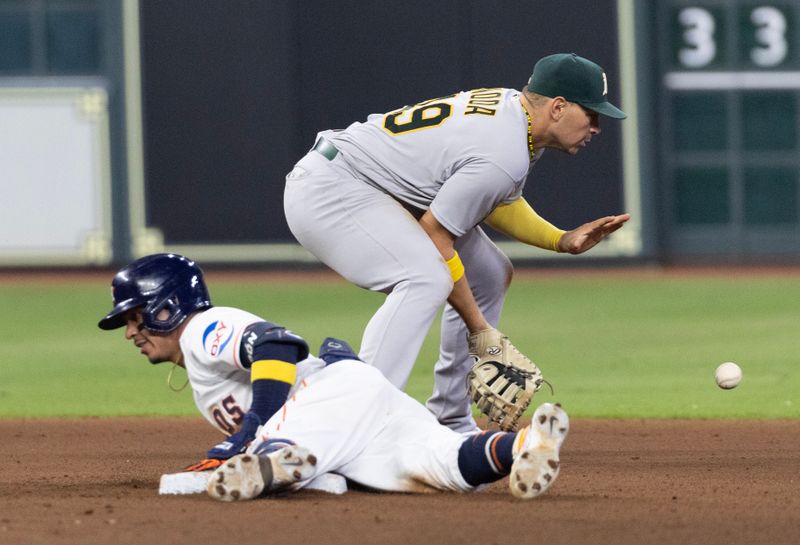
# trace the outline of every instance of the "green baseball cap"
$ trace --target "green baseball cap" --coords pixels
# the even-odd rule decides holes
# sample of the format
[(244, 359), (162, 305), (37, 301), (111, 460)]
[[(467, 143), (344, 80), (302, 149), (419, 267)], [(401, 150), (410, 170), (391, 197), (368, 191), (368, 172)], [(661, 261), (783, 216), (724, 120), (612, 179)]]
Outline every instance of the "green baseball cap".
[(589, 60), (572, 53), (559, 53), (542, 58), (535, 65), (527, 87), (529, 91), (551, 98), (558, 96), (564, 97), (568, 102), (574, 102), (598, 113), (612, 118), (623, 119), (627, 117), (625, 113), (607, 100), (608, 85), (606, 74), (600, 66)]

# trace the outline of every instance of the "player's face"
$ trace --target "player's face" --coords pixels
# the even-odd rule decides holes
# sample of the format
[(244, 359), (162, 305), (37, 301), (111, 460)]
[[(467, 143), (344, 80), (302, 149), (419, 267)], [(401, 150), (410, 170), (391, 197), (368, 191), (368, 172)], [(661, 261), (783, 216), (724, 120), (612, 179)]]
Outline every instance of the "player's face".
[(168, 361), (178, 362), (180, 354), (180, 347), (175, 332), (163, 333), (154, 332), (144, 328), (141, 309), (131, 309), (126, 314), (125, 339), (132, 340), (142, 354), (146, 355), (152, 364)]
[(557, 132), (560, 148), (564, 151), (573, 155), (588, 144), (592, 138), (600, 133), (599, 120), (599, 114), (578, 104), (567, 102), (563, 112), (563, 116), (559, 122)]

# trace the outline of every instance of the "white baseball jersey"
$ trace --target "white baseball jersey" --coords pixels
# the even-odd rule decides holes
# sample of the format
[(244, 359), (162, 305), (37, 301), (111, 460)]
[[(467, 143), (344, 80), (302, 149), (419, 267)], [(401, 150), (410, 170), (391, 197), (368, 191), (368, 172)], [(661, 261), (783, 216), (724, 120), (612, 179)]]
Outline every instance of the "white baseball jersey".
[[(235, 308), (213, 307), (194, 316), (183, 331), (180, 341), (185, 366), (197, 408), (210, 423), (227, 435), (236, 431), (239, 423), (251, 406), (252, 394), (250, 370), (242, 366), (240, 359), (243, 332), (250, 324), (265, 321), (254, 314)], [(297, 363), (297, 378), (293, 389), (309, 375), (325, 366), (325, 362), (312, 356)]]
[(474, 90), (432, 100), (386, 114), (371, 114), (365, 123), (355, 123), (341, 131), (327, 131), (320, 133), (340, 150), (360, 177), (406, 203), (423, 210), (430, 208), (439, 222), (455, 235), (460, 236), (479, 223), (498, 205), (511, 202), (520, 197), (530, 168), (541, 155), (539, 150), (531, 161), (527, 140), (528, 121), (516, 90), (496, 88)]
[[(297, 378), (283, 407), (261, 427), (248, 451), (254, 450), (265, 439), (288, 440), (310, 449), (319, 459), (315, 476), (335, 472), (365, 485), (385, 490), (405, 491), (444, 490), (469, 490), (473, 488), (465, 482), (458, 468), (458, 453), (463, 437), (443, 426), (420, 404), (395, 388), (376, 370), (357, 360), (343, 360), (328, 364), (313, 355), (297, 363)], [(255, 315), (235, 308), (213, 307), (193, 317), (181, 334), (180, 345), (197, 407), (210, 423), (225, 433), (231, 433), (249, 408), (251, 401), (250, 371), (242, 366), (239, 356), (243, 340), (241, 335), (250, 324), (265, 321)]]

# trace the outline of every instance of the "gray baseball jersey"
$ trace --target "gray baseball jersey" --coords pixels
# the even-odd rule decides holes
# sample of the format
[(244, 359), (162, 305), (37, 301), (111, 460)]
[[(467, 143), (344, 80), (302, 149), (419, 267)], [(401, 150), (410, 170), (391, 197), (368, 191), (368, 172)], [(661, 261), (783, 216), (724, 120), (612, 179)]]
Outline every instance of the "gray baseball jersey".
[[(498, 204), (513, 202), (522, 192), (531, 167), (542, 154), (539, 150), (532, 158), (528, 146), (528, 121), (518, 91), (509, 89), (480, 89), (431, 100), (385, 114), (374, 115), (341, 131), (324, 131), (318, 135), (337, 148), (336, 153), (323, 143), (300, 160), (287, 178), (283, 201), (287, 224), (298, 241), (321, 261), (358, 286), (387, 293), (386, 300), (366, 325), (359, 353), (360, 358), (379, 369), (396, 387), (404, 388), (429, 329), (453, 288), (452, 276), (438, 249), (408, 210), (408, 204), (419, 210), (429, 209), (442, 226), (458, 237), (455, 243), (477, 302), (488, 322), (496, 326), (512, 269), (510, 261), (478, 226)], [(461, 432), (475, 430), (465, 378), (473, 360), (467, 355), (466, 326), (452, 307), (446, 306), (442, 321), (441, 352), (436, 367), (435, 391), (427, 406), (440, 421)]]
[(343, 131), (326, 131), (319, 134), (329, 140), (345, 155), (348, 163), (362, 179), (418, 209), (430, 209), (439, 222), (453, 234), (460, 236), (479, 223), (498, 205), (511, 202), (520, 198), (529, 170), (543, 152), (539, 150), (531, 161), (527, 144), (528, 122), (516, 90), (495, 88), (474, 90), (427, 101), (386, 114), (371, 114), (364, 123), (356, 122)]

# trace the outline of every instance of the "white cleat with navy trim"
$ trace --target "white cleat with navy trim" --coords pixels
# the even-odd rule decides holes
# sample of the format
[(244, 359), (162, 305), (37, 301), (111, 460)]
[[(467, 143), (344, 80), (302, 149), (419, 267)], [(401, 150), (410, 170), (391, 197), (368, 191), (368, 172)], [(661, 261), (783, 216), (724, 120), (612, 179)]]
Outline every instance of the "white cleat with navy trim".
[(530, 424), (518, 433), (514, 446), (514, 460), (509, 477), (509, 485), (512, 496), (523, 499), (529, 499), (541, 495), (553, 484), (559, 473), (560, 466), (559, 451), (569, 429), (569, 417), (559, 404), (544, 403), (535, 411)]
[(317, 460), (307, 449), (296, 445), (290, 445), (268, 454), (241, 454), (231, 458), (213, 472), (209, 479), (207, 489), (209, 496), (216, 500), (229, 502), (253, 499), (263, 493), (281, 490), (297, 482), (311, 478), (315, 472)]

